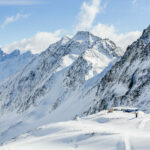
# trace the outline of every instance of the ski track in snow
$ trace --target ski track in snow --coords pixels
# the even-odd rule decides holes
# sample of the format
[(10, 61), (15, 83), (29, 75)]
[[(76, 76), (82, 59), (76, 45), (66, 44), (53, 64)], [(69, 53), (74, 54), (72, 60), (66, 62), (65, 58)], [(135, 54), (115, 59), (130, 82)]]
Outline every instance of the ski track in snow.
[(128, 135), (125, 135), (124, 138), (125, 149), (123, 150), (131, 150), (130, 146), (129, 137)]
[(134, 114), (119, 112), (110, 113), (106, 113), (106, 110), (97, 114), (86, 117), (81, 118), (77, 118), (77, 120), (62, 122), (54, 123), (41, 126), (25, 134), (19, 136), (14, 139), (14, 138), (9, 142), (5, 143), (0, 149), (1, 150), (35, 150), (33, 149), (40, 150), (42, 149), (47, 150), (76, 150), (114, 150), (150, 150), (150, 128), (144, 123), (150, 123), (150, 120), (147, 114), (142, 117), (136, 118)]
[(127, 135), (122, 135), (122, 137), (120, 141), (118, 142), (116, 150), (131, 150), (130, 141), (129, 140), (129, 136)]

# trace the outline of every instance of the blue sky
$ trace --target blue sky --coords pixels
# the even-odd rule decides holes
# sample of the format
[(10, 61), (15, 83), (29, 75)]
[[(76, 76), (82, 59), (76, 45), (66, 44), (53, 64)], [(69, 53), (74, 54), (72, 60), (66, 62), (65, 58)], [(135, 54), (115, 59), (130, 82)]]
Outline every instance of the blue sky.
[(125, 49), (126, 46), (135, 40), (140, 36), (142, 30), (147, 27), (150, 23), (149, 19), (150, 17), (150, 0), (62, 0), (9, 0), (0, 0), (0, 45), (6, 52), (10, 52), (14, 49), (19, 48), (23, 52), (30, 49), (34, 53), (41, 52), (50, 44), (60, 39), (62, 36), (67, 35), (72, 36), (76, 31), (81, 30), (88, 30), (93, 33), (104, 38), (109, 38), (114, 41), (120, 46)]

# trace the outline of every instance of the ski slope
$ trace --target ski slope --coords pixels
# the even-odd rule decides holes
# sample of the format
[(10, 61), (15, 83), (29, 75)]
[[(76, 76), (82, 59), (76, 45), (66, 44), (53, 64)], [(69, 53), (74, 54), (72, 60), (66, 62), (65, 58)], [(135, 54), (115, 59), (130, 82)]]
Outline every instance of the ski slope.
[(111, 113), (107, 113), (107, 111), (103, 111), (101, 112), (87, 117), (79, 118), (75, 120), (63, 122), (54, 123), (50, 124), (46, 124), (17, 137), (15, 137), (6, 143), (3, 144), (0, 148), (0, 150), (42, 150), (40, 149), (49, 150), (150, 150), (150, 116), (147, 114), (140, 114), (138, 118), (135, 118), (135, 114), (131, 113), (127, 113), (119, 111)]

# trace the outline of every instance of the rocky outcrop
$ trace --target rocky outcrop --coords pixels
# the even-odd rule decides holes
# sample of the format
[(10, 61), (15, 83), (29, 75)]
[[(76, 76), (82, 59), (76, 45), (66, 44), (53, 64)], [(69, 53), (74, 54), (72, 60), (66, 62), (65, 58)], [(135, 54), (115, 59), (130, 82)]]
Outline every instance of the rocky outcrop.
[(92, 109), (89, 110), (89, 113), (94, 113), (101, 110), (111, 108), (109, 107), (116, 106), (121, 106), (125, 105), (130, 106), (134, 106), (138, 107), (143, 110), (150, 112), (149, 105), (150, 107), (150, 96), (149, 92), (150, 86), (150, 36), (150, 25), (148, 28), (144, 30), (142, 36), (136, 41), (131, 45), (128, 47), (124, 55), (119, 62), (116, 63), (112, 68), (101, 80), (98, 84), (97, 86), (98, 86), (96, 94), (96, 99), (95, 103), (92, 108)]

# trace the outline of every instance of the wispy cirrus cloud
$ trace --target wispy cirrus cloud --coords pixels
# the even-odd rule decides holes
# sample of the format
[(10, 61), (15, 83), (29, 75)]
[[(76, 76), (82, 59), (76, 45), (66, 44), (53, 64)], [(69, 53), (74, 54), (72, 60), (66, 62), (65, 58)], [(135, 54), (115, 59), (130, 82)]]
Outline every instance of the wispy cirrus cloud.
[(91, 0), (91, 2), (87, 3), (89, 2), (84, 1), (80, 9), (80, 11), (78, 15), (78, 23), (75, 28), (75, 30), (87, 30), (92, 27), (94, 21), (97, 14), (99, 13), (100, 9), (101, 0)]
[(6, 17), (6, 18), (2, 24), (1, 25), (2, 30), (3, 29), (9, 24), (15, 22), (20, 19), (25, 18), (26, 18), (30, 15), (28, 14), (18, 13), (14, 16)]
[(42, 3), (42, 1), (40, 0), (0, 0), (0, 5), (33, 5)]

